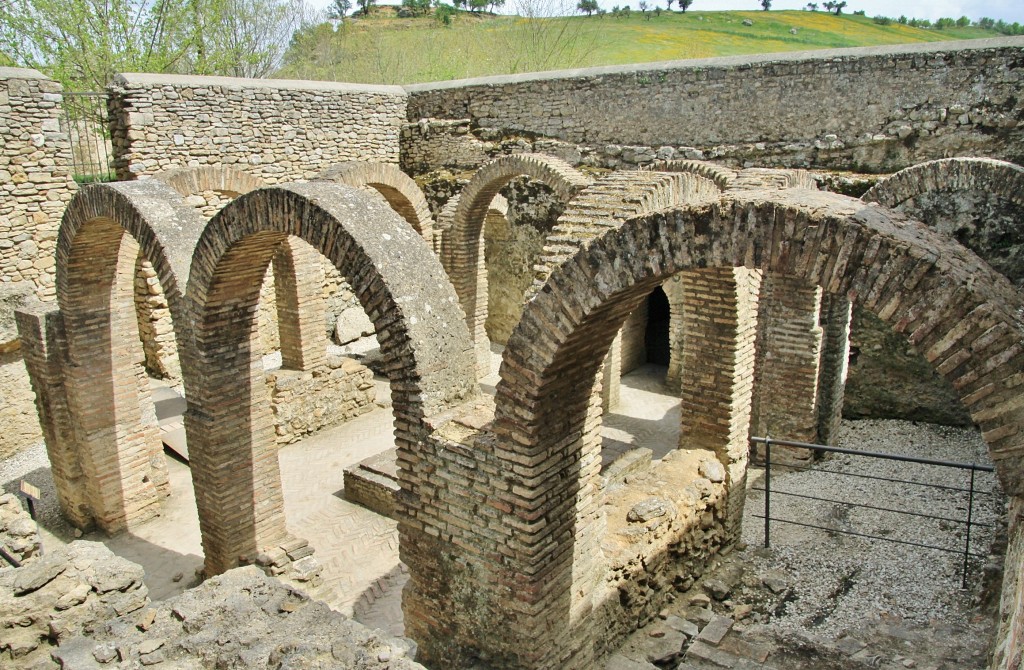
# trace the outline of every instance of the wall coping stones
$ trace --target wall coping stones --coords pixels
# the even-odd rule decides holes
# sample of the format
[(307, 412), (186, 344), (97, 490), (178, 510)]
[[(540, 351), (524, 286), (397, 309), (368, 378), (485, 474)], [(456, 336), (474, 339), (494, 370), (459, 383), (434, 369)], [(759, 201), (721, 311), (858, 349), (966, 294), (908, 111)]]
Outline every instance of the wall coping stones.
[(35, 79), (48, 80), (47, 76), (37, 70), (28, 68), (0, 67), (0, 79)]
[(407, 93), (418, 93), (449, 89), (459, 89), (477, 86), (495, 86), (535, 81), (573, 79), (671, 69), (729, 68), (787, 62), (801, 62), (938, 53), (992, 49), (1015, 48), (1024, 49), (1024, 37), (1017, 36), (974, 40), (968, 40), (802, 51), (639, 63), (620, 65), (558, 70), (510, 75), (502, 75), (408, 85), (402, 87)]
[(403, 87), (391, 85), (354, 84), (338, 82), (274, 79), (254, 79), (227, 77), (137, 73), (122, 73), (115, 76), (113, 86), (132, 87), (157, 86), (161, 85), (194, 87), (217, 86), (263, 89), (283, 89), (333, 91), (360, 93), (383, 93), (402, 96), (407, 95)]

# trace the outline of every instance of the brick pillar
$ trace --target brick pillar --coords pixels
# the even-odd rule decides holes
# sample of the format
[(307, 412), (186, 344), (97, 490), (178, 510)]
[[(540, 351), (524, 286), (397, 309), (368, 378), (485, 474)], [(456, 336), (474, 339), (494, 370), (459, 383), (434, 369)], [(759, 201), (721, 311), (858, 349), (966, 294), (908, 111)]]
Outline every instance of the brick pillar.
[(585, 669), (595, 668), (596, 596), (608, 569), (602, 561), (601, 542), (604, 532), (600, 471), (602, 396), (599, 371), (587, 364), (595, 384), (583, 398), (569, 390), (585, 383), (582, 372), (566, 371), (559, 380), (573, 400), (554, 411), (525, 406), (516, 410), (517, 418), (559, 422), (568, 415), (574, 424), (567, 429), (554, 426), (543, 434), (564, 436), (544, 445), (525, 446), (489, 432), (488, 416), (460, 415), (431, 434), (417, 449), (425, 467), (410, 489), (421, 493), (417, 507), (405, 507), (400, 525), (402, 559), (410, 568), (410, 581), (402, 595), (407, 635), (419, 643), (421, 663), (440, 668), (484, 667), (514, 670)]
[(666, 379), (666, 385), (672, 392), (679, 392), (681, 387), (685, 338), (684, 321), (684, 311), (685, 297), (681, 275), (676, 275), (670, 280), (664, 283), (662, 287), (668, 299), (670, 308), (670, 328), (669, 332), (670, 358)]
[(824, 444), (834, 444), (837, 439), (841, 422), (849, 357), (849, 342), (852, 313), (852, 302), (845, 296), (830, 295), (826, 297), (822, 313), (823, 343), (818, 404), (818, 440)]
[(59, 503), (65, 517), (77, 528), (89, 528), (93, 523), (91, 507), (87, 498), (85, 477), (78, 459), (79, 453), (65, 388), (64, 370), (67, 346), (62, 315), (53, 304), (34, 303), (19, 309), (15, 313), (22, 353), (35, 396), (35, 402), (46, 446)]
[(619, 406), (621, 391), (621, 365), (622, 333), (621, 329), (617, 334), (603, 362), (601, 375), (602, 387), (602, 407), (604, 411), (609, 411)]
[(485, 238), (481, 233), (478, 244), (475, 293), (476, 293), (474, 314), (467, 314), (467, 325), (475, 343), (477, 378), (481, 379), (490, 374), (491, 366), (490, 342), (486, 330), (486, 324), (488, 313), (488, 302), (489, 294), (487, 272), (485, 260)]
[[(760, 294), (758, 322), (759, 326), (756, 371), (757, 384), (752, 421), (752, 432), (760, 437), (767, 434), (775, 438), (814, 443), (818, 440), (818, 385), (822, 346), (822, 330), (819, 324), (822, 296), (822, 289), (795, 278), (768, 272), (764, 277)], [(796, 459), (810, 458), (808, 450), (794, 450), (786, 454)]]
[(683, 321), (683, 333), (687, 343), (682, 366), (680, 448), (712, 449), (727, 471), (728, 501), (725, 524), (728, 542), (739, 538), (745, 492), (751, 401), (753, 384), (758, 297), (760, 273), (743, 268), (715, 268), (681, 273), (686, 306)]
[(305, 371), (325, 365), (327, 340), (325, 328), (325, 316), (326, 304), (323, 296), (324, 276), (320, 253), (298, 238), (289, 237), (278, 247), (273, 260), (273, 266), (282, 367), (286, 369)]
[[(79, 251), (69, 263), (69, 275), (87, 277), (103, 272), (109, 281), (109, 293), (79, 293), (69, 300), (63, 316), (68, 349), (68, 364), (65, 369), (65, 386), (79, 450), (79, 459), (84, 478), (86, 497), (95, 525), (109, 533), (119, 532), (158, 513), (159, 504), (169, 487), (161, 440), (142, 362), (143, 356), (134, 301), (134, 270), (139, 248), (136, 241), (114, 224), (95, 222), (92, 226), (105, 228), (104, 232), (85, 236), (78, 242)], [(106, 249), (89, 252), (90, 247), (103, 247), (118, 244), (118, 257), (115, 268), (96, 268), (93, 258), (105, 256)]]

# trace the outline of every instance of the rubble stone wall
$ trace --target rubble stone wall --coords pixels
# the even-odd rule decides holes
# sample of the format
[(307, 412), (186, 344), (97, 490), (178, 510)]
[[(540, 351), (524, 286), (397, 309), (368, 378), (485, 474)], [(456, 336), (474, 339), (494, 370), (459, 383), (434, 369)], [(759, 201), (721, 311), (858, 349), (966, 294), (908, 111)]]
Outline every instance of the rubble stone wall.
[(343, 84), (339, 83), (139, 74), (119, 75), (110, 89), (109, 104), (116, 169), (119, 179), (134, 179), (172, 168), (223, 165), (240, 168), (270, 184), (312, 177), (331, 165), (350, 160), (398, 162), (400, 125), (405, 115), (406, 93), (399, 87)]
[[(1024, 108), (1018, 94), (1024, 74), (1024, 37), (933, 44), (875, 47), (693, 60), (507, 76), (409, 86), (408, 125), (403, 132), (403, 164), (408, 168), (428, 164), (435, 168), (452, 159), (464, 164), (475, 155), (525, 151), (549, 152), (570, 162), (615, 168), (674, 158), (707, 158), (743, 165), (755, 161), (760, 166), (822, 167), (887, 173), (920, 161), (951, 155), (980, 155), (1020, 162), (1024, 155), (1024, 140), (1017, 130)], [(505, 146), (517, 143), (529, 143), (528, 149)]]
[(77, 189), (70, 172), (71, 150), (68, 136), (61, 127), (63, 91), (60, 85), (32, 69), (0, 68), (0, 284), (4, 289), (0, 305), (0, 459), (5, 458), (25, 446), (38, 442), (42, 437), (24, 364), (19, 353), (17, 335), (13, 327), (13, 309), (30, 295), (46, 300), (54, 297), (54, 253), (59, 223), (66, 204)]

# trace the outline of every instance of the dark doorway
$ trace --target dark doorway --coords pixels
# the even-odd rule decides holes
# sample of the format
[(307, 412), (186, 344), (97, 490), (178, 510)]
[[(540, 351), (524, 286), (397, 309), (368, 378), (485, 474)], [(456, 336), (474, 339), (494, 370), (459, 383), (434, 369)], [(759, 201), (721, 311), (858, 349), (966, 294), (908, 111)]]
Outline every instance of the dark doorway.
[(650, 293), (647, 299), (647, 309), (648, 319), (645, 337), (645, 346), (647, 354), (647, 362), (661, 365), (668, 366), (670, 361), (670, 354), (669, 333), (671, 316), (669, 302), (663, 289), (659, 286)]

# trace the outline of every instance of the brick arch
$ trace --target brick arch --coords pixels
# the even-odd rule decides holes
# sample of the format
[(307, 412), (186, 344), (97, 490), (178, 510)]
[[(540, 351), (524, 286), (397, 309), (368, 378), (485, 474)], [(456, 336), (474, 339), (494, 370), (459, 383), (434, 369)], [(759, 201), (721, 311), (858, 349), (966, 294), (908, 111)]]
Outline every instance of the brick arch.
[(403, 500), (416, 507), (419, 458), (416, 448), (426, 418), (475, 393), (471, 343), (447, 276), (428, 246), (404, 220), (378, 198), (355, 188), (326, 181), (266, 188), (233, 201), (211, 220), (196, 248), (188, 285), (195, 332), (195, 365), (185, 369), (188, 406), (186, 425), (208, 574), (229, 569), (261, 549), (287, 540), (272, 423), (264, 396), (263, 374), (253, 339), (256, 327), (253, 315), (262, 278), (277, 246), (289, 235), (302, 239), (330, 260), (348, 281), (375, 326), (391, 384)]
[(200, 167), (176, 169), (160, 173), (154, 176), (155, 179), (165, 182), (181, 195), (185, 197), (211, 191), (227, 194), (232, 197), (237, 197), (267, 185), (263, 179), (228, 166), (202, 166)]
[(697, 174), (713, 181), (720, 190), (724, 191), (728, 189), (736, 178), (737, 174), (735, 170), (699, 160), (665, 160), (656, 162), (644, 169), (657, 172), (681, 172)]
[(976, 190), (991, 193), (1010, 201), (1019, 206), (1024, 206), (1024, 167), (1008, 162), (986, 158), (948, 158), (920, 163), (896, 173), (878, 182), (861, 197), (863, 201), (877, 203), (890, 208), (896, 208), (912, 198), (930, 191), (953, 191)]
[(526, 176), (550, 186), (560, 200), (567, 203), (588, 184), (591, 180), (561, 159), (541, 154), (515, 154), (495, 159), (481, 167), (453, 202), (441, 211), (438, 224), (443, 230), (439, 249), (442, 262), (454, 286), (466, 316), (466, 321), (477, 347), (477, 365), (481, 374), (485, 374), (489, 365), (489, 347), (485, 329), (487, 317), (487, 293), (486, 274), (482, 254), (482, 238), (484, 222), (490, 203), (499, 190), (515, 177)]
[(394, 164), (360, 161), (350, 161), (330, 166), (320, 172), (314, 179), (335, 182), (355, 187), (371, 187), (380, 193), (388, 202), (422, 237), (430, 242), (433, 236), (433, 221), (428, 204), (418, 184)]
[[(528, 626), (499, 620), (488, 623), (522, 633), (519, 646), (551, 629), (588, 644), (598, 633), (588, 627), (584, 592), (600, 570), (599, 482), (593, 466), (601, 442), (591, 405), (596, 371), (632, 304), (665, 278), (690, 269), (748, 267), (800, 277), (834, 294), (847, 295), (906, 335), (954, 386), (984, 434), (1005, 490), (1018, 497), (1023, 493), (1024, 408), (1019, 405), (1019, 381), (1024, 375), (1024, 303), (1013, 287), (960, 245), (892, 212), (830, 193), (749, 191), (721, 201), (644, 215), (611, 228), (555, 270), (528, 306), (504, 353), (491, 441), (478, 441), (477, 445), (493, 445), (486, 455), (489, 468), (518, 475), (501, 498), (511, 512), (498, 545), (511, 548), (514, 558), (487, 564), (489, 579), (500, 584), (512, 575), (528, 575), (517, 582), (520, 592), (530, 594), (521, 607), (532, 614)], [(549, 667), (564, 647), (526, 667)], [(563, 667), (586, 667), (585, 649)]]
[(155, 181), (112, 183), (83, 187), (69, 203), (59, 229), (56, 254), (57, 299), (66, 335), (67, 359), (64, 382), (70, 419), (74, 427), (74, 453), (51, 448), (51, 459), (63, 506), (75, 526), (94, 524), (111, 533), (122, 530), (157, 513), (158, 501), (167, 493), (167, 476), (160, 438), (142, 366), (134, 306), (134, 272), (136, 258), (141, 255), (152, 263), (165, 290), (178, 341), (188, 341), (188, 321), (182, 296), (190, 252), (203, 227), (203, 221), (168, 185)]
[[(672, 172), (638, 171), (620, 171), (604, 176), (585, 189), (571, 201), (549, 235), (538, 263), (533, 282), (528, 291), (528, 297), (534, 295), (546, 282), (554, 268), (566, 261), (580, 248), (612, 226), (617, 225), (628, 218), (668, 207), (714, 199), (720, 196), (719, 186), (704, 174), (686, 169), (680, 169)], [(617, 339), (605, 360), (603, 392), (603, 405), (606, 410), (618, 405), (621, 370), (621, 339)], [(681, 347), (674, 347), (670, 369), (678, 366)], [(639, 298), (630, 310), (635, 309), (644, 298)], [(678, 323), (674, 323), (673, 330), (678, 329)]]

